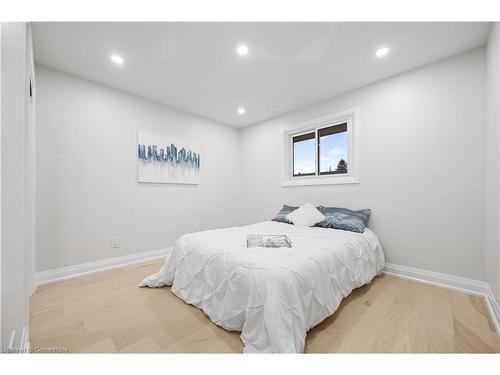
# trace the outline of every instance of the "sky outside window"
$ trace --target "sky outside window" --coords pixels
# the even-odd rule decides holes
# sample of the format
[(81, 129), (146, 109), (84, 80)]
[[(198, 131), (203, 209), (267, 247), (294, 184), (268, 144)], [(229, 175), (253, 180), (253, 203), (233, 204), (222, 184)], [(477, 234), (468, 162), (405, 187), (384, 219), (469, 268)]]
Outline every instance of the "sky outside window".
[(294, 168), (293, 175), (306, 174), (314, 174), (316, 169), (315, 164), (315, 144), (316, 138), (311, 138), (313, 139), (309, 139), (293, 143)]
[(339, 161), (342, 159), (346, 162), (348, 162), (348, 141), (347, 132), (342, 132), (340, 133), (332, 134), (321, 137), (320, 142), (320, 172), (336, 172)]

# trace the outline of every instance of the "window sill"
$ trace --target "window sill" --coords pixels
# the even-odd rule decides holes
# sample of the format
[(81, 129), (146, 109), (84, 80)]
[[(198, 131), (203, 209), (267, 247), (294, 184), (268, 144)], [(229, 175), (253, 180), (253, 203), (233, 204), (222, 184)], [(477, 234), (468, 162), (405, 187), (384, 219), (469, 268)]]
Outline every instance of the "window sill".
[(333, 177), (329, 176), (327, 177), (322, 177), (300, 178), (290, 179), (286, 181), (282, 182), (281, 186), (284, 187), (303, 186), (326, 185), (352, 184), (358, 184), (359, 182), (358, 178), (351, 176), (339, 176)]

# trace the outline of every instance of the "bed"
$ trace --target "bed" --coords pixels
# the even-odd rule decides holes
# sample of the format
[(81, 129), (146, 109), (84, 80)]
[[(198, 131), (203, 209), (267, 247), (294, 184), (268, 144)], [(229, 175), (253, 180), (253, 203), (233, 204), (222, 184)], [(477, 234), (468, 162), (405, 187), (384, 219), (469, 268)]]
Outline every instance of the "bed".
[[(375, 234), (368, 227), (362, 234), (335, 229), (314, 227), (300, 227), (279, 222), (269, 221), (246, 226), (212, 230), (184, 235), (178, 239), (159, 272), (144, 279), (139, 286), (158, 287), (171, 285), (171, 291), (182, 300), (203, 310), (213, 323), (231, 331), (240, 331), (245, 353), (303, 353), (306, 333), (336, 311), (343, 298), (350, 294), (352, 290), (370, 282), (384, 267), (385, 262), (382, 248)], [(246, 235), (255, 233), (262, 234), (286, 234), (292, 242), (292, 248), (246, 248)]]

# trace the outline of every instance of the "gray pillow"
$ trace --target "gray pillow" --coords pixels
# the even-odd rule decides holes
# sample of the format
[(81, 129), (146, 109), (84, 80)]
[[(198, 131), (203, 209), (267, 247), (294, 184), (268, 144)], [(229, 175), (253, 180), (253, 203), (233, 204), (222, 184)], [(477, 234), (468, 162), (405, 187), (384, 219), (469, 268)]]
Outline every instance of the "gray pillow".
[(296, 207), (284, 205), (283, 207), (273, 219), (270, 220), (284, 223), (291, 224), (293, 223), (287, 219), (286, 216), (287, 215), (297, 209), (299, 207)]
[(325, 215), (325, 220), (317, 224), (318, 227), (338, 229), (355, 232), (363, 233), (369, 219), (371, 213), (371, 209), (364, 209), (355, 211), (344, 208), (326, 207), (321, 206), (317, 209)]

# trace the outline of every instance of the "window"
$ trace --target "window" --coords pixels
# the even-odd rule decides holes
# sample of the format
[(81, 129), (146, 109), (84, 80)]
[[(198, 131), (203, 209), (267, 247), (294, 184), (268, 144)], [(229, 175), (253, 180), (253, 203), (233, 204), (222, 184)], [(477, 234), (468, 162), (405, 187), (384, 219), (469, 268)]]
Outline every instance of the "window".
[(319, 175), (344, 174), (348, 174), (348, 146), (347, 123), (345, 123), (323, 128), (318, 130), (318, 144), (319, 166)]
[(294, 128), (283, 131), (284, 146), (283, 165), (283, 186), (358, 183), (357, 166), (357, 130), (355, 119), (356, 111), (351, 111), (310, 121)]
[(316, 150), (315, 139), (315, 133), (309, 133), (295, 136), (292, 138), (293, 148), (293, 176), (314, 176), (316, 168), (315, 157)]

